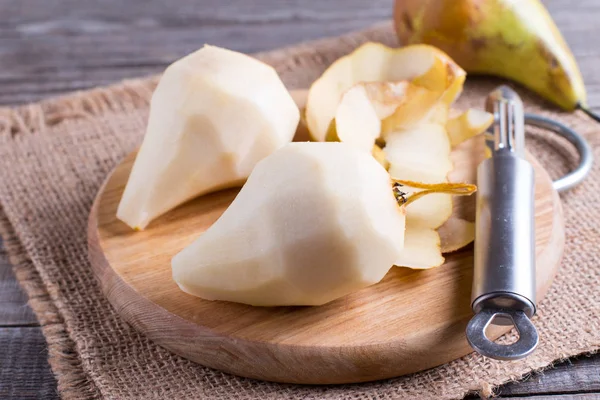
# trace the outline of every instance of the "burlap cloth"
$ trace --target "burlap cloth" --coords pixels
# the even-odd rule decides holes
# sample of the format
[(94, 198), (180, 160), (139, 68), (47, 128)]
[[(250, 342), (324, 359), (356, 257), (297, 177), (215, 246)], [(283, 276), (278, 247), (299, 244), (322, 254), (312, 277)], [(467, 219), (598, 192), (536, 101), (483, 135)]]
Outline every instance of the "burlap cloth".
[[(567, 229), (565, 258), (562, 267), (535, 320), (541, 339), (539, 349), (526, 360), (511, 362), (494, 361), (473, 354), (434, 369), (404, 377), (359, 385), (317, 386), (284, 385), (240, 378), (197, 365), (158, 346), (139, 334), (120, 318), (105, 299), (88, 263), (86, 241), (86, 226), (89, 209), (100, 185), (112, 168), (141, 142), (148, 113), (148, 103), (157, 80), (155, 76), (12, 109), (0, 109), (0, 217), (3, 237), (20, 283), (27, 292), (48, 343), (50, 364), (57, 379), (60, 394), (65, 398), (150, 399), (154, 398), (251, 399), (289, 398), (294, 399), (378, 399), (459, 398), (474, 390), (490, 396), (494, 386), (515, 379), (572, 355), (596, 351), (600, 344), (600, 270), (597, 261), (600, 226), (600, 169), (597, 162), (591, 175), (583, 185), (562, 196)], [(332, 61), (368, 40), (397, 45), (389, 23), (365, 31), (261, 54), (260, 58), (273, 65), (289, 88), (306, 88)], [(574, 152), (558, 140), (534, 132), (528, 145), (555, 177), (578, 161)], [(595, 155), (600, 160), (600, 126), (582, 115), (561, 113), (521, 91), (529, 108), (563, 121), (585, 135), (593, 147)], [(484, 97), (499, 81), (470, 79), (458, 106), (480, 106)]]

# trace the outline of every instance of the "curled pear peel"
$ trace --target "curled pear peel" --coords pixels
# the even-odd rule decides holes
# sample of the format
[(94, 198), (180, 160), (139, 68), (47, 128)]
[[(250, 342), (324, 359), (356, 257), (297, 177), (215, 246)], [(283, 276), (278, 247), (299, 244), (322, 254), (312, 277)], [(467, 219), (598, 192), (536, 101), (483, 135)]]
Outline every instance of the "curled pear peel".
[(471, 138), (483, 132), (493, 123), (494, 119), (493, 115), (485, 111), (474, 109), (469, 109), (463, 113), (447, 120), (446, 124), (446, 128), (450, 141), (451, 146), (454, 147)]
[(224, 300), (262, 306), (289, 305), (319, 305), (378, 282), (386, 274), (402, 251), (404, 239), (405, 211), (394, 198), (388, 173), (370, 154), (343, 143), (291, 143), (259, 162), (236, 198), (222, 216), (203, 234), (172, 259), (173, 278), (185, 292), (210, 300)]
[[(408, 181), (428, 183), (440, 183), (447, 182), (447, 177), (453, 166), (450, 158), (451, 150), (449, 139), (443, 126), (431, 123), (423, 123), (417, 127), (407, 130), (395, 132), (388, 135), (384, 149), (387, 159), (390, 165), (388, 171), (393, 179)], [(452, 197), (446, 194), (437, 193), (426, 197), (420, 201), (407, 205), (407, 221), (412, 226), (424, 226), (428, 228), (436, 229), (452, 216)]]
[(166, 69), (152, 97), (147, 130), (117, 211), (117, 217), (134, 229), (143, 229), (155, 218), (184, 202), (199, 195), (243, 183), (258, 161), (292, 140), (299, 120), (299, 110), (273, 68), (247, 55), (212, 46), (205, 47), (175, 62)]
[(414, 269), (427, 269), (440, 266), (445, 262), (441, 249), (441, 239), (436, 230), (417, 226), (412, 226), (407, 222), (407, 230), (405, 234), (403, 250), (399, 257), (395, 259), (394, 265), (400, 267), (406, 267)]
[(435, 47), (425, 45), (409, 46), (397, 49), (393, 49), (378, 43), (369, 42), (363, 45), (350, 54), (339, 59), (331, 65), (317, 81), (310, 87), (307, 99), (306, 112), (307, 124), (313, 139), (317, 141), (324, 141), (331, 122), (334, 118), (341, 99), (345, 92), (357, 84), (363, 82), (398, 82), (407, 81), (414, 85), (439, 94), (440, 100), (450, 105), (460, 93), (466, 73), (444, 53)]
[(475, 226), (474, 222), (469, 221), (453, 216), (436, 230), (440, 237), (441, 249), (441, 253), (451, 253), (459, 250), (470, 244), (475, 239)]
[(386, 137), (386, 145), (383, 149), (390, 164), (390, 175), (394, 178), (431, 183), (446, 181), (446, 177), (453, 167), (450, 157), (451, 147), (449, 139), (443, 126), (431, 123), (423, 123), (414, 128), (393, 132)]

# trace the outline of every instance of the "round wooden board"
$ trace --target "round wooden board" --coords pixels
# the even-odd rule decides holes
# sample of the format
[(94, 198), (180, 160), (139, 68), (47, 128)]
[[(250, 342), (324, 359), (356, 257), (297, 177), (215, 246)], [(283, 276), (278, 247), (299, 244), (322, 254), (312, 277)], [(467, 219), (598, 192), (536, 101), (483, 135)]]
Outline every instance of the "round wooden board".
[[(145, 231), (136, 232), (114, 217), (134, 159), (133, 153), (115, 169), (103, 185), (93, 206), (89, 221), (89, 249), (90, 261), (108, 299), (123, 318), (139, 331), (160, 345), (198, 363), (242, 376), (280, 382), (322, 384), (370, 381), (415, 372), (442, 364), (472, 352), (463, 334), (467, 323), (472, 316), (470, 305), (473, 260), (472, 246), (447, 256), (446, 263), (438, 268), (420, 271), (394, 267), (380, 283), (322, 306), (261, 308), (232, 303), (208, 301), (183, 293), (171, 278), (170, 259), (212, 225), (236, 196), (237, 190), (222, 191), (193, 200), (152, 222)], [(536, 236), (538, 301), (544, 296), (559, 266), (564, 246), (564, 231), (560, 201), (545, 170), (532, 158), (536, 171)], [(481, 144), (473, 139), (454, 150), (453, 157), (457, 169), (472, 171), (467, 179), (474, 182), (474, 171), (482, 153)], [(474, 195), (470, 200), (455, 202), (455, 211), (472, 215)], [(507, 327), (496, 327), (492, 333), (496, 337), (505, 332)]]

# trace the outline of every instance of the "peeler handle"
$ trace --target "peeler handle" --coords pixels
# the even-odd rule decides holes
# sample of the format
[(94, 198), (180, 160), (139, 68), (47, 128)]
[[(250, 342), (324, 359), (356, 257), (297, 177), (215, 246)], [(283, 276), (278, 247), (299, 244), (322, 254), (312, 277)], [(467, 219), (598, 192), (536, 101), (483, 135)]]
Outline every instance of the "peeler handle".
[(483, 309), (505, 309), (521, 311), (531, 318), (535, 312), (535, 258), (534, 203), (534, 170), (530, 163), (508, 151), (498, 151), (493, 157), (482, 162), (478, 168), (478, 187), (475, 248), (475, 264), (472, 294), (472, 308), (476, 314)]
[[(509, 150), (499, 150), (492, 157), (482, 162), (478, 168), (478, 188), (475, 251), (475, 264), (472, 295), (472, 308), (475, 314), (467, 326), (467, 338), (472, 347), (483, 355), (496, 359), (511, 360), (525, 357), (534, 350), (538, 342), (538, 334), (530, 319), (536, 312), (535, 290), (534, 170), (530, 163)], [(519, 341), (509, 345), (496, 344), (485, 336), (485, 331), (492, 322), (499, 325), (514, 325), (519, 333)]]
[[(476, 229), (474, 255), (474, 273), (471, 303), (475, 315), (467, 326), (467, 338), (472, 347), (483, 355), (496, 359), (509, 360), (525, 357), (534, 350), (538, 342), (537, 332), (530, 319), (535, 313), (535, 267), (534, 168), (525, 158), (525, 138), (523, 104), (516, 92), (506, 86), (501, 86), (488, 95), (486, 109), (494, 114), (495, 120), (486, 144), (490, 156), (479, 165), (477, 172), (478, 189), (476, 211)], [(519, 340), (513, 344), (501, 345), (493, 342), (485, 334), (486, 328), (492, 323), (503, 325), (514, 325), (519, 332)]]

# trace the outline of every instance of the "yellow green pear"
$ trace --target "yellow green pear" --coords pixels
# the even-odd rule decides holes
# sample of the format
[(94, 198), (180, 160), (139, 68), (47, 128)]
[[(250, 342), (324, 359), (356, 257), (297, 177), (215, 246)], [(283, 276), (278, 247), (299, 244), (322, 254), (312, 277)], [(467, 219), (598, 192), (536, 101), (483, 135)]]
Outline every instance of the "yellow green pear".
[(548, 12), (539, 0), (396, 0), (394, 14), (395, 26), (399, 38), (404, 45), (421, 43), (436, 46), (444, 51), (469, 73), (493, 75), (513, 80), (522, 84), (546, 99), (567, 110), (573, 110), (579, 106), (586, 108), (586, 93), (582, 77), (572, 53)]

